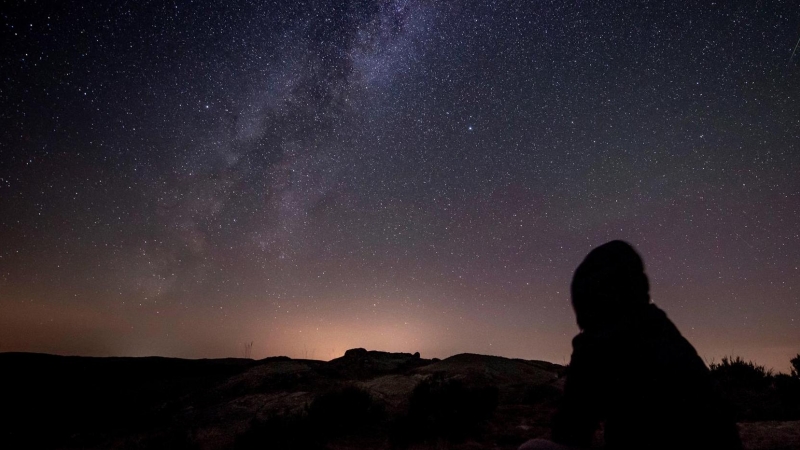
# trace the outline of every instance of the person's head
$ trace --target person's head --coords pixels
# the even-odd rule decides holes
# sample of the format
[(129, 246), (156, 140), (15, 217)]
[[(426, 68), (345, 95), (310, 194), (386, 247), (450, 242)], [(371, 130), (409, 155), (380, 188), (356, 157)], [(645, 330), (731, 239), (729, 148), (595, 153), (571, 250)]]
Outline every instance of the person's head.
[(583, 330), (595, 329), (623, 317), (640, 306), (650, 304), (649, 283), (644, 271), (644, 265), (641, 258), (631, 245), (623, 241), (615, 240), (602, 245), (592, 250), (575, 271), (571, 285), (571, 298), (579, 328)]

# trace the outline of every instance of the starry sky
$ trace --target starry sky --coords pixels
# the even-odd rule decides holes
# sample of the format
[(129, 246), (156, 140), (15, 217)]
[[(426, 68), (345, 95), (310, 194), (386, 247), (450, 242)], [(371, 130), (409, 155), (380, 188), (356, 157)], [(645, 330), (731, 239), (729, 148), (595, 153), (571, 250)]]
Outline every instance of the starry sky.
[(611, 239), (627, 239), (643, 254), (654, 298), (708, 362), (732, 353), (785, 372), (800, 347), (800, 13), (794, 1), (726, 2), (383, 0), (323, 1), (15, 1), (2, 4), (0, 79), (0, 350), (87, 355), (157, 355), (195, 358), (243, 356), (243, 343), (252, 341), (254, 358), (281, 355), (329, 360), (354, 347), (446, 357), (463, 351), (566, 363), (577, 328), (569, 301), (569, 283), (574, 269), (590, 249)]

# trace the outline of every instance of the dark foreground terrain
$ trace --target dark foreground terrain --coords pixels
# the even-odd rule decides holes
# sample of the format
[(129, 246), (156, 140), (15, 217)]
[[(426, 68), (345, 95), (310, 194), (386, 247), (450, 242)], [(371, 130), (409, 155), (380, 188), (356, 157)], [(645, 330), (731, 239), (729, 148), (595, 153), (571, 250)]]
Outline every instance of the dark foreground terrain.
[[(187, 360), (167, 358), (95, 358), (16, 353), (0, 353), (0, 448), (52, 448), (323, 449), (400, 448), (513, 449), (529, 438), (548, 436), (550, 419), (562, 390), (561, 366), (549, 363), (462, 353), (443, 360), (421, 359), (418, 354), (390, 353), (352, 349), (342, 357), (328, 362), (277, 357), (255, 361), (247, 359)], [(800, 449), (800, 420), (742, 421), (739, 428), (747, 449)]]

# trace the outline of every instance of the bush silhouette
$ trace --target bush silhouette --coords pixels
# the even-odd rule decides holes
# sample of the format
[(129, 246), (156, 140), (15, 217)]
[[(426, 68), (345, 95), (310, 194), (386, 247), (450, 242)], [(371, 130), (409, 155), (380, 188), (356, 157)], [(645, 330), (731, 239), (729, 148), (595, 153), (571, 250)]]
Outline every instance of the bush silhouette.
[[(710, 364), (712, 378), (718, 387), (737, 420), (792, 420), (800, 418), (800, 378), (784, 374), (775, 374), (764, 367), (738, 357), (724, 357), (719, 364)], [(800, 359), (794, 358), (791, 364), (800, 363)]]
[(773, 375), (771, 371), (750, 361), (745, 361), (740, 357), (733, 358), (723, 357), (721, 363), (717, 364), (713, 363), (710, 364), (710, 369), (713, 376), (728, 387), (732, 387), (750, 389), (762, 389), (769, 386)]
[(390, 431), (390, 440), (394, 446), (403, 447), (415, 442), (443, 439), (458, 442), (470, 437), (477, 437), (486, 421), (490, 418), (497, 405), (498, 399), (498, 390), (495, 386), (477, 387), (468, 387), (461, 380), (445, 378), (441, 376), (434, 376), (423, 381), (415, 387), (410, 397), (408, 414), (395, 421)]
[(383, 408), (375, 402), (369, 392), (351, 385), (331, 390), (316, 397), (302, 412), (274, 415), (263, 421), (253, 421), (249, 429), (236, 440), (236, 449), (321, 449), (333, 437), (363, 433), (378, 424), (384, 413)]
[(376, 404), (370, 393), (355, 386), (350, 385), (334, 390), (316, 397), (308, 407), (308, 418), (314, 429), (324, 436), (332, 436), (343, 435), (365, 430), (375, 424), (383, 415), (383, 408)]
[(562, 391), (553, 385), (547, 384), (543, 384), (539, 385), (530, 385), (525, 388), (522, 394), (520, 401), (522, 404), (531, 405), (535, 405), (547, 402), (556, 402), (562, 395)]
[(235, 448), (243, 450), (269, 449), (284, 450), (314, 450), (324, 448), (324, 438), (315, 432), (305, 413), (292, 414), (286, 413), (273, 415), (264, 420), (253, 420), (249, 428), (236, 439)]

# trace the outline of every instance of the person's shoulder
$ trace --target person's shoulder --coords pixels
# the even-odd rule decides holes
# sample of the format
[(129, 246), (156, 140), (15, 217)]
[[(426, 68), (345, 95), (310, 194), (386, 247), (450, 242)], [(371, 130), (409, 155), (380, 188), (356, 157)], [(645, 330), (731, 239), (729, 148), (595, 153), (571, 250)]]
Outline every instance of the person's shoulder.
[(584, 359), (590, 356), (597, 356), (606, 353), (610, 344), (607, 333), (600, 331), (586, 331), (582, 331), (572, 339), (573, 358), (578, 357)]
[(572, 338), (572, 346), (574, 351), (579, 349), (583, 349), (591, 345), (597, 339), (593, 334), (586, 331), (582, 331)]
[(656, 318), (660, 320), (669, 320), (666, 313), (654, 303), (650, 303), (645, 306), (644, 310), (647, 315), (653, 318)]
[(666, 313), (655, 305), (651, 303), (650, 316), (649, 320), (651, 329), (658, 330), (659, 339), (657, 340), (662, 348), (661, 356), (664, 357), (664, 351), (673, 355), (672, 357), (677, 359), (676, 364), (680, 361), (685, 366), (690, 366), (699, 371), (706, 372), (707, 368), (694, 347), (680, 332), (677, 327), (668, 317)]
[(643, 310), (643, 315), (645, 319), (643, 322), (648, 328), (656, 330), (660, 328), (667, 328), (677, 330), (674, 324), (665, 312), (652, 302)]

